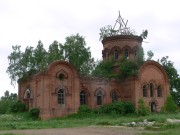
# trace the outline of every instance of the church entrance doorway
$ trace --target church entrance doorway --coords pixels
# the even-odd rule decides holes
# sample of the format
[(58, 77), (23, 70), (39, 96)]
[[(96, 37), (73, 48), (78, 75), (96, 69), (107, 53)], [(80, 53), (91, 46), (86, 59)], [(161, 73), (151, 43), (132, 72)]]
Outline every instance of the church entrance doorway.
[(155, 102), (151, 102), (151, 112), (156, 112), (156, 108), (157, 106)]

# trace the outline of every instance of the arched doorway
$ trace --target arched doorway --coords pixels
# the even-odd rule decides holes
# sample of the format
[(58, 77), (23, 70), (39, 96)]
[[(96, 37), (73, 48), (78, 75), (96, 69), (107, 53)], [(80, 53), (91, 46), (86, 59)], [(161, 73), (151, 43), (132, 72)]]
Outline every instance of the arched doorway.
[(151, 112), (157, 112), (157, 106), (155, 102), (151, 102)]

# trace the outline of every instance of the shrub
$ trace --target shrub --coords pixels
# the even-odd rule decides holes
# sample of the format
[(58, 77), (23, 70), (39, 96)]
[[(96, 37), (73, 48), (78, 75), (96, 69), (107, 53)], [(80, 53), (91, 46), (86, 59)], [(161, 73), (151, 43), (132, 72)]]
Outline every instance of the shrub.
[(148, 115), (150, 112), (149, 108), (145, 106), (145, 105), (144, 101), (141, 97), (138, 102), (138, 109), (136, 110), (136, 114), (142, 116)]
[(177, 106), (173, 99), (174, 98), (170, 95), (169, 95), (166, 100), (165, 104), (164, 109), (166, 112), (170, 112), (173, 113), (177, 111)]
[(125, 103), (117, 101), (110, 104), (108, 104), (101, 106), (98, 110), (97, 108), (96, 112), (102, 114), (100, 113), (107, 114), (118, 114), (123, 115), (125, 113), (124, 104)]
[(0, 114), (4, 114), (8, 112), (9, 111), (9, 107), (11, 103), (9, 100), (0, 100)]
[(125, 114), (130, 114), (135, 112), (135, 108), (133, 104), (131, 103), (133, 102), (123, 102), (124, 106)]
[(25, 103), (20, 102), (22, 101), (18, 101), (14, 103), (13, 103), (10, 108), (11, 112), (15, 113), (19, 112), (23, 112), (26, 111), (26, 107)]
[(125, 78), (133, 76), (136, 76), (138, 73), (138, 68), (139, 68), (137, 63), (134, 61), (127, 60), (123, 60), (120, 64), (120, 68), (121, 74), (120, 73), (121, 78)]
[(28, 113), (30, 118), (37, 119), (39, 118), (40, 110), (37, 108), (34, 108), (30, 109)]
[(86, 105), (81, 105), (78, 110), (78, 113), (92, 113), (92, 109), (91, 109)]

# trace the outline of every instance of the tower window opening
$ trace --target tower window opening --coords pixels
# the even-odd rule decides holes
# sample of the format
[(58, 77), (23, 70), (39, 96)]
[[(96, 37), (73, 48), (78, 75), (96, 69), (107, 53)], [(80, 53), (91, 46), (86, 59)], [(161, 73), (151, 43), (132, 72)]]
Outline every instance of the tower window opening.
[(154, 87), (153, 83), (150, 83), (150, 97), (154, 97)]
[(147, 97), (147, 88), (145, 84), (143, 87), (143, 97)]
[(129, 56), (129, 52), (127, 48), (125, 51), (125, 56), (128, 60)]
[(118, 59), (119, 55), (118, 56), (118, 52), (119, 51), (115, 50), (114, 55), (114, 59)]

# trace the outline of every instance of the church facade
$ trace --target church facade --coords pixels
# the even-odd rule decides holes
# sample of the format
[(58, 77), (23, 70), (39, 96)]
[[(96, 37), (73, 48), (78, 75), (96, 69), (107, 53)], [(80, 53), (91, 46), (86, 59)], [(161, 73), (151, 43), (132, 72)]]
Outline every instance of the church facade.
[[(76, 112), (80, 106), (80, 105), (85, 104), (92, 108), (97, 108), (105, 104), (108, 104), (114, 101), (130, 101), (134, 104), (137, 109), (138, 105), (138, 101), (141, 97), (145, 102), (146, 106), (150, 108), (152, 112), (158, 112), (164, 104), (166, 99), (170, 92), (169, 87), (169, 82), (168, 77), (165, 71), (162, 66), (158, 63), (154, 61), (149, 60), (144, 63), (139, 70), (137, 77), (129, 77), (125, 79), (117, 80), (119, 79), (112, 79), (93, 77), (81, 76), (77, 71), (73, 65), (65, 61), (55, 61), (48, 66), (47, 70), (34, 75), (29, 79), (25, 81), (19, 83), (18, 94), (19, 98), (22, 102), (26, 103), (29, 108), (40, 108), (40, 118), (45, 119), (67, 115)], [(132, 60), (136, 59), (137, 51), (142, 45), (142, 38), (138, 36), (130, 35), (119, 35), (117, 36), (107, 37), (102, 41), (103, 45), (103, 49), (102, 54), (103, 60), (107, 60), (113, 57), (118, 63), (124, 54), (127, 59)], [(119, 72), (115, 64), (113, 70), (115, 72)]]

